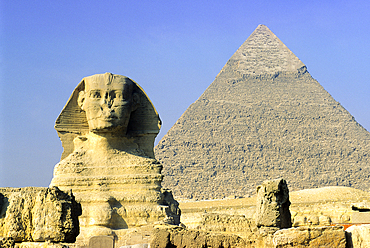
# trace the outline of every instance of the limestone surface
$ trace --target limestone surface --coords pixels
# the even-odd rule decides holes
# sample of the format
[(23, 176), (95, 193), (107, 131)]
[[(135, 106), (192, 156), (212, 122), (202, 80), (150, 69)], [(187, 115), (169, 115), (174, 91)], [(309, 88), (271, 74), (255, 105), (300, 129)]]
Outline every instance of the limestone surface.
[(95, 237), (91, 237), (89, 241), (89, 248), (114, 248), (114, 237), (110, 236), (93, 236)]
[(213, 233), (196, 230), (186, 229), (180, 227), (174, 228), (159, 227), (155, 229), (152, 239), (150, 243), (150, 247), (156, 248), (175, 247), (187, 248), (204, 247), (220, 248), (222, 247), (227, 248), (246, 247), (246, 244), (244, 240), (236, 235), (228, 234)]
[(15, 240), (9, 237), (0, 237), (0, 247), (3, 248), (14, 248), (15, 242), (13, 241)]
[[(327, 187), (315, 189), (309, 189), (290, 192), (289, 197), (291, 202), (290, 211), (292, 216), (291, 220), (294, 227), (304, 226), (309, 227), (316, 227), (340, 224), (353, 224), (356, 220), (354, 215), (357, 211), (352, 209), (353, 203), (360, 202), (369, 202), (370, 198), (370, 193), (352, 188), (335, 186), (337, 187)], [(222, 231), (231, 232), (247, 239), (250, 233), (257, 228), (255, 223), (257, 196), (251, 197), (232, 199), (210, 200), (196, 201), (192, 200), (180, 201), (180, 207), (182, 211), (181, 221), (186, 227), (194, 229), (209, 231)]]
[(283, 179), (272, 180), (263, 182), (263, 184), (257, 187), (257, 196), (256, 221), (256, 225), (259, 227), (267, 227), (288, 228), (292, 226), (290, 210), (289, 209), (290, 204), (289, 197), (289, 192), (286, 181)]
[(176, 198), (195, 199), (219, 199), (234, 195), (238, 196), (253, 195), (255, 188), (265, 180), (281, 177), (288, 181), (290, 190), (297, 190), (329, 186), (348, 186), (368, 191), (370, 187), (368, 176), (370, 172), (370, 134), (309, 74), (305, 65), (264, 25), (260, 25), (242, 45), (229, 60), (206, 91), (186, 110), (155, 148), (156, 157), (164, 166), (164, 187), (172, 189)]
[(243, 215), (232, 215), (216, 213), (205, 213), (202, 218), (201, 222), (197, 228), (201, 230), (216, 232), (225, 232), (229, 233), (238, 234), (252, 233), (256, 231), (257, 227), (252, 219), (250, 219)]
[(370, 247), (370, 224), (366, 225), (352, 226), (346, 229), (346, 233), (347, 237), (348, 245), (349, 248), (361, 248)]
[(163, 190), (161, 186), (162, 178), (162, 166), (154, 157), (153, 149), (154, 139), (159, 131), (161, 123), (157, 112), (142, 88), (128, 77), (108, 73), (86, 77), (79, 83), (58, 118), (55, 127), (62, 142), (64, 149), (61, 161), (54, 167), (54, 176), (50, 185), (57, 186), (63, 190), (71, 190), (82, 207), (82, 213), (80, 217), (81, 235), (77, 239), (87, 241), (89, 237), (101, 235), (115, 236), (118, 230), (155, 223), (160, 221), (171, 224), (179, 224), (180, 210), (170, 191)]
[(311, 228), (307, 227), (292, 228), (275, 231), (271, 229), (267, 230), (261, 230), (257, 231), (251, 236), (242, 238), (232, 233), (220, 232), (213, 232), (177, 227), (156, 226), (150, 243), (150, 247), (162, 248), (169, 247), (179, 247), (183, 248), (206, 247), (218, 248), (225, 247), (234, 248), (232, 247), (259, 248), (278, 248), (293, 247), (300, 248), (309, 247), (313, 248), (322, 247), (327, 247), (346, 248), (346, 239), (345, 232), (341, 226), (332, 226)]
[(309, 247), (313, 248), (322, 247), (327, 247), (346, 248), (346, 241), (345, 232), (342, 227), (338, 226), (328, 227), (320, 227), (314, 228), (304, 227), (284, 229), (278, 231), (274, 233), (273, 237), (273, 241), (274, 247), (279, 248), (291, 247), (300, 248), (304, 248)]
[(29, 187), (25, 188), (0, 188), (0, 196), (2, 196), (2, 204), (0, 204), (0, 237), (8, 237), (17, 242), (32, 241), (74, 242), (79, 232), (79, 226), (78, 217), (81, 213), (80, 207), (75, 200), (73, 194), (63, 192), (56, 187), (50, 188), (38, 188)]

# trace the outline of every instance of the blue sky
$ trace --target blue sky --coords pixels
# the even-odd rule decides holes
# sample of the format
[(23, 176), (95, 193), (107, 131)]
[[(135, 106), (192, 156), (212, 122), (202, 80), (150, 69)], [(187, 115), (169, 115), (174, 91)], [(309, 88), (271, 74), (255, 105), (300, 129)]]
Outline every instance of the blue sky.
[(49, 186), (54, 166), (59, 160), (62, 152), (61, 143), (53, 126), (56, 119), (75, 87), (83, 77), (99, 73), (110, 72), (130, 77), (142, 86), (153, 102), (163, 122), (162, 129), (157, 141), (163, 136), (187, 108), (192, 103), (204, 92), (227, 61), (259, 24), (266, 24), (308, 68), (309, 73), (368, 130), (370, 130), (370, 82), (369, 78), (370, 40), (370, 1), (307, 1), (140, 1), (43, 1), (10, 1), (0, 0), (0, 187)]

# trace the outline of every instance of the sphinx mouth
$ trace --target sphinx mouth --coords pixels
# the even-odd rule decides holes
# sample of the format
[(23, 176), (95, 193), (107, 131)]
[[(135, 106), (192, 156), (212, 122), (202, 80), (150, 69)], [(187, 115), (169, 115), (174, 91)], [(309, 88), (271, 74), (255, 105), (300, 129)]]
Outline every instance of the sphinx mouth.
[(109, 121), (117, 120), (118, 118), (117, 116), (113, 115), (101, 115), (92, 119), (96, 120)]
[(101, 118), (102, 120), (109, 121), (116, 120), (119, 118), (115, 116), (110, 116), (108, 117)]

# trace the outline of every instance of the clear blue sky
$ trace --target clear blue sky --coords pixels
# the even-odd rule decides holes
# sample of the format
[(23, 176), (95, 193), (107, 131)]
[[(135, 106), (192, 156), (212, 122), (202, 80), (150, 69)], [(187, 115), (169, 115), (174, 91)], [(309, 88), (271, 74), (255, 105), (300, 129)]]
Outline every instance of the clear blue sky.
[(312, 76), (366, 128), (370, 131), (370, 69), (370, 1), (266, 1), (262, 0), (254, 1), (139, 1), (69, 1), (63, 0), (13, 1), (0, 0), (0, 88), (0, 187), (49, 186), (54, 165), (59, 161), (62, 151), (61, 143), (53, 126), (56, 119), (73, 90), (83, 77), (99, 73), (110, 72), (130, 77), (142, 86), (153, 102), (163, 122), (162, 130), (156, 142), (162, 137), (188, 107), (204, 92), (227, 61), (259, 24), (266, 24), (307, 67)]

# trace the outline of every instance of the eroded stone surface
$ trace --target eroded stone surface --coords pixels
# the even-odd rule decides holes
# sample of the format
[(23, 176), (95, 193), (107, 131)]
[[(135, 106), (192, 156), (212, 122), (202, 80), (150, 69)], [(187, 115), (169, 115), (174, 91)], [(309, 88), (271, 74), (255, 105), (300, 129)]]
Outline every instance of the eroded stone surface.
[(162, 248), (169, 247), (181, 247), (185, 248), (202, 247), (233, 247), (274, 248), (295, 247), (299, 248), (308, 247), (316, 248), (319, 247), (327, 247), (346, 248), (346, 242), (345, 233), (342, 227), (338, 226), (332, 227), (322, 227), (312, 228), (304, 227), (284, 229), (276, 231), (270, 228), (266, 229), (260, 229), (250, 236), (243, 238), (231, 233), (221, 232), (210, 232), (198, 230), (182, 228), (178, 227), (174, 228), (163, 226), (159, 226), (154, 231), (150, 245), (150, 247)]
[[(350, 224), (354, 222), (353, 215), (355, 211), (351, 210), (354, 202), (367, 202), (370, 198), (370, 193), (352, 188), (335, 186), (337, 187), (328, 187), (295, 191), (289, 193), (289, 198), (291, 202), (290, 210), (294, 227), (303, 226), (315, 227), (332, 225), (338, 223), (342, 223)], [(233, 232), (244, 238), (248, 231), (248, 226), (245, 221), (251, 221), (255, 226), (256, 200), (256, 196), (252, 197), (236, 199), (209, 200), (201, 201), (189, 201), (180, 202), (180, 207), (182, 211), (181, 221), (187, 228), (198, 229), (208, 231), (212, 229), (217, 230), (222, 230), (223, 226), (227, 230), (241, 230), (245, 228), (242, 232)]]
[[(7, 237), (0, 237), (0, 247), (3, 248), (14, 248), (15, 242), (13, 238)], [(0, 208), (1, 210), (1, 205)]]
[(180, 227), (174, 228), (159, 227), (154, 230), (153, 236), (150, 245), (150, 247), (156, 248), (175, 247), (189, 248), (198, 247), (246, 247), (245, 241), (240, 237), (236, 235), (229, 234), (213, 233), (196, 230), (186, 229)]
[(65, 242), (74, 242), (79, 232), (78, 216), (81, 212), (80, 206), (76, 202), (73, 195), (63, 192), (56, 187), (50, 188), (40, 188), (28, 187), (26, 188), (0, 188), (0, 195), (4, 197), (2, 207), (0, 210), (0, 236), (9, 237), (18, 242), (29, 241), (42, 241)]
[(170, 191), (164, 191), (161, 187), (162, 177), (161, 172), (162, 166), (154, 157), (153, 151), (154, 139), (159, 132), (160, 124), (160, 119), (154, 107), (145, 93), (138, 84), (126, 77), (109, 73), (105, 73), (84, 78), (76, 88), (57, 120), (55, 126), (64, 148), (62, 159), (55, 167), (51, 185), (57, 186), (63, 190), (72, 190), (77, 200), (82, 206), (82, 214), (80, 218), (81, 232), (80, 238), (86, 239), (92, 236), (103, 235), (114, 236), (116, 230), (155, 223), (159, 221), (172, 224), (179, 224), (180, 210)]
[(370, 149), (370, 134), (310, 75), (304, 65), (266, 26), (260, 25), (229, 60), (214, 81), (198, 99), (190, 106), (158, 144), (155, 149), (156, 157), (164, 166), (164, 186), (172, 189), (176, 198), (199, 199), (220, 199), (233, 195), (242, 196), (254, 194), (254, 189), (265, 180), (282, 177), (288, 181), (290, 190), (297, 190), (327, 186), (349, 186), (368, 191), (370, 187), (368, 176), (370, 172), (370, 157), (367, 153)]
[(114, 248), (114, 237), (110, 236), (93, 236), (95, 237), (91, 237), (89, 241), (89, 248)]
[(267, 227), (288, 228), (292, 226), (290, 210), (289, 209), (290, 204), (289, 197), (289, 192), (287, 184), (284, 179), (275, 179), (277, 180), (266, 181), (261, 185), (257, 187), (257, 193), (256, 224), (259, 227)]
[(370, 212), (370, 203), (368, 202), (362, 201), (364, 202), (353, 203), (352, 205), (352, 209), (355, 210), (366, 212)]
[(370, 224), (366, 225), (355, 225), (350, 227), (346, 229), (346, 233), (348, 245), (348, 248), (361, 248), (370, 247)]
[(309, 247), (315, 248), (320, 247), (327, 247), (346, 248), (346, 240), (345, 233), (342, 227), (338, 226), (332, 227), (319, 227), (315, 228), (303, 227), (284, 229), (278, 231), (274, 233), (273, 238), (273, 243), (275, 248), (294, 247), (298, 248)]
[(248, 218), (243, 215), (233, 215), (213, 213), (204, 214), (201, 222), (197, 228), (205, 231), (220, 232), (225, 232), (237, 234), (238, 233), (251, 233), (257, 231), (257, 227), (253, 219)]

